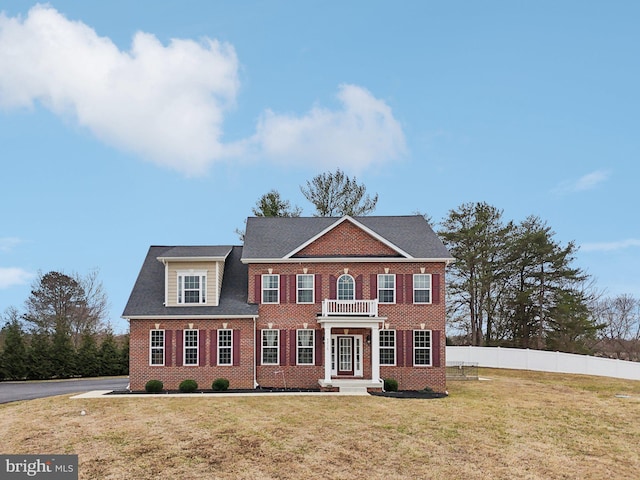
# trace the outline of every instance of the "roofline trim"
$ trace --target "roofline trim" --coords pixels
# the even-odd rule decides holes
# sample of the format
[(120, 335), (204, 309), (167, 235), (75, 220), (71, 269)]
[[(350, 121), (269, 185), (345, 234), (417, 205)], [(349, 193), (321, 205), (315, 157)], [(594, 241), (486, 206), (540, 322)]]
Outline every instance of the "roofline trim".
[(284, 259), (291, 257), (344, 222), (349, 221), (354, 225), (367, 233), (388, 247), (400, 254), (408, 258), (413, 258), (412, 256), (385, 238), (348, 215), (345, 215), (329, 226), (284, 256)]
[(183, 262), (190, 261), (194, 262), (219, 261), (226, 261), (228, 254), (222, 258), (222, 256), (210, 257), (191, 257), (187, 256), (179, 257), (157, 257), (157, 260), (163, 263), (170, 262), (179, 261)]
[(455, 260), (453, 257), (435, 258), (409, 258), (387, 257), (309, 257), (301, 258), (297, 257), (295, 258), (244, 258), (240, 260), (245, 264), (287, 263), (285, 264), (302, 263), (378, 263), (382, 262), (389, 263), (419, 263), (423, 262), (428, 263), (446, 263), (447, 265)]
[(121, 318), (128, 320), (154, 320), (152, 319), (165, 320), (178, 319), (182, 320), (191, 318), (196, 319), (249, 319), (258, 318), (258, 314), (252, 315), (236, 315), (229, 314), (225, 315), (132, 315), (128, 316), (122, 315)]

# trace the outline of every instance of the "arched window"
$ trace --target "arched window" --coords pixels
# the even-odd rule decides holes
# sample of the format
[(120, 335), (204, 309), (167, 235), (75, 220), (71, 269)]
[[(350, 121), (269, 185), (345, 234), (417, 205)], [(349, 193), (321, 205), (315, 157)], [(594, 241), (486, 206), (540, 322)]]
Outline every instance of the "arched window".
[(355, 296), (355, 283), (352, 275), (344, 274), (339, 277), (337, 281), (337, 300), (354, 300)]

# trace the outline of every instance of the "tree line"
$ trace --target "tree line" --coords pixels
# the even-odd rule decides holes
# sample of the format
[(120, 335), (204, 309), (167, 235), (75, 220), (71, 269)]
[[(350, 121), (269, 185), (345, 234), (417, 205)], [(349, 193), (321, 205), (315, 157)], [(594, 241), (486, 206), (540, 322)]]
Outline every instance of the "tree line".
[(128, 375), (129, 357), (128, 335), (116, 339), (105, 320), (108, 308), (108, 300), (95, 270), (87, 274), (71, 276), (55, 271), (39, 274), (24, 305), (24, 312), (10, 306), (3, 314), (3, 327), (0, 331), (0, 380), (40, 379), (120, 375)]

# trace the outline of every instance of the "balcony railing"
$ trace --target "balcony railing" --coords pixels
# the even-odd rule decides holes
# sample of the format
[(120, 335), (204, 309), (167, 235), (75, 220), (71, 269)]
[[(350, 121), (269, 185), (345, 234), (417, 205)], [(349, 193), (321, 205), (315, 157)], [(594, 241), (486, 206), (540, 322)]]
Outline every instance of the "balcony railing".
[(368, 300), (334, 300), (324, 299), (322, 303), (322, 317), (333, 316), (363, 316), (378, 317), (378, 299)]

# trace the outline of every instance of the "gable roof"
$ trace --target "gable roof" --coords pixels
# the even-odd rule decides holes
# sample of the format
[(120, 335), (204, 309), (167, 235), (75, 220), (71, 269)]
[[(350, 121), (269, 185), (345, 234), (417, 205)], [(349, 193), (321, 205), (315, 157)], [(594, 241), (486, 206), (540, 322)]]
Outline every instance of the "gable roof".
[(247, 222), (242, 260), (245, 264), (257, 261), (280, 260), (291, 258), (299, 251), (343, 222), (349, 221), (396, 251), (399, 258), (448, 261), (453, 260), (450, 254), (440, 239), (421, 215), (401, 216), (325, 217), (249, 217)]
[[(247, 303), (248, 287), (248, 267), (241, 263), (242, 247), (238, 246), (191, 247), (185, 246), (151, 246), (144, 261), (122, 316), (126, 318), (139, 318), (150, 317), (157, 318), (212, 317), (219, 316), (223, 317), (232, 316), (258, 316), (258, 305)], [(202, 259), (212, 257), (222, 259), (226, 257), (224, 268), (222, 287), (218, 306), (199, 305), (195, 306), (164, 306), (165, 296), (165, 267), (159, 259), (181, 259), (193, 261), (194, 258)], [(225, 257), (219, 258), (224, 252), (228, 252)]]

